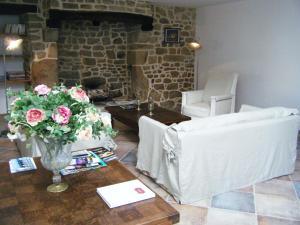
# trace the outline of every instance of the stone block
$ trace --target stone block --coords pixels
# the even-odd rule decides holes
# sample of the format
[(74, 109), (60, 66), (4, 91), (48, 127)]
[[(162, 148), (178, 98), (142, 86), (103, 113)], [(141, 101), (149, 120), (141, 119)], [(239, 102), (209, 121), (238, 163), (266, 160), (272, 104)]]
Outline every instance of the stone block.
[(164, 61), (169, 62), (183, 62), (184, 60), (184, 56), (182, 55), (165, 55), (163, 58)]
[(63, 8), (68, 9), (78, 9), (79, 7), (79, 5), (75, 3), (63, 3), (62, 7), (63, 5)]
[(40, 51), (45, 49), (45, 44), (41, 42), (34, 42), (36, 43), (32, 43), (31, 46), (33, 51)]
[(155, 90), (164, 90), (164, 84), (154, 84), (153, 86)]
[(169, 101), (161, 102), (160, 106), (161, 104), (161, 108), (162, 107), (169, 109), (170, 109), (174, 108), (175, 104), (175, 102), (170, 100)]
[(93, 45), (99, 42), (100, 40), (97, 38), (88, 38), (87, 41), (88, 46), (89, 45)]
[(148, 55), (148, 52), (146, 51), (130, 51), (128, 52), (127, 53), (127, 64), (134, 65), (142, 65), (146, 63)]
[(83, 58), (83, 63), (84, 65), (88, 65), (91, 66), (96, 65), (96, 59), (94, 58)]
[(51, 86), (56, 83), (57, 83), (57, 60), (51, 59), (45, 59), (40, 61), (32, 63), (31, 77), (32, 81), (32, 85), (43, 84), (47, 84), (45, 85)]
[(105, 56), (103, 52), (93, 52), (93, 56), (96, 57), (104, 57)]
[(79, 79), (80, 77), (79, 71), (60, 71), (59, 74), (59, 78), (70, 79)]
[(122, 44), (123, 43), (123, 39), (121, 38), (117, 38), (113, 40), (113, 44)]
[(169, 96), (169, 98), (172, 98), (170, 99), (175, 98), (183, 96), (182, 95), (180, 91), (170, 91)]
[(57, 44), (55, 43), (51, 43), (48, 48), (48, 58), (53, 58), (57, 59), (58, 55), (57, 54)]
[(109, 59), (115, 59), (116, 58), (115, 53), (113, 50), (108, 50), (107, 52), (106, 50), (106, 54), (108, 58)]
[(156, 48), (156, 54), (160, 55), (165, 54), (167, 53), (167, 49), (165, 48)]
[(56, 42), (58, 41), (59, 33), (58, 29), (54, 28), (46, 28), (44, 29), (43, 30), (43, 40), (46, 42)]
[(167, 90), (177, 90), (178, 88), (178, 83), (170, 83), (172, 84), (167, 84), (166, 87)]
[(92, 52), (89, 50), (80, 50), (80, 54), (81, 56), (90, 57), (92, 56)]

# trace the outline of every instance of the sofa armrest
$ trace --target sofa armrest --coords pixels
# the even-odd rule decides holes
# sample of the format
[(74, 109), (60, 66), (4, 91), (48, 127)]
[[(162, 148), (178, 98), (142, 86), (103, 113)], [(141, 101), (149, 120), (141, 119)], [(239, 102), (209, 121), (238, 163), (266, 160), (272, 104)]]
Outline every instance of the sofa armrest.
[(168, 126), (150, 118), (146, 116), (141, 116), (139, 120), (139, 139), (137, 158), (137, 163), (136, 167), (143, 171), (147, 171), (150, 175), (152, 177), (156, 179), (158, 177), (162, 161), (163, 155), (162, 141), (164, 133)]
[(193, 103), (202, 101), (203, 91), (204, 90), (196, 90), (194, 91), (190, 91), (182, 92), (182, 105), (185, 105)]

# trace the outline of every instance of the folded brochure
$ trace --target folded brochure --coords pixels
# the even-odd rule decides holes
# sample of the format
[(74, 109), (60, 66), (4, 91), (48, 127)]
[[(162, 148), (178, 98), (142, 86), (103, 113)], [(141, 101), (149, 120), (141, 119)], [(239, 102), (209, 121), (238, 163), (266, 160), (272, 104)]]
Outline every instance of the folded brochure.
[(133, 180), (120, 183), (103, 187), (97, 188), (97, 192), (110, 208), (112, 208), (132, 203), (148, 199), (155, 197), (155, 193), (153, 192), (141, 182), (140, 181), (136, 179), (137, 180)]
[(18, 158), (9, 160), (10, 172), (13, 173), (28, 171), (37, 169), (37, 168), (34, 161), (32, 157), (20, 157), (22, 158)]

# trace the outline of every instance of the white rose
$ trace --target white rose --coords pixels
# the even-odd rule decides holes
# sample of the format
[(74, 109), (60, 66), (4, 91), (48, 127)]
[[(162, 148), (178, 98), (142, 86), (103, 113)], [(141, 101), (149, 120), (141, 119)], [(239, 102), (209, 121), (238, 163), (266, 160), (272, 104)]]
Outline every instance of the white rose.
[(85, 128), (78, 131), (76, 135), (77, 137), (77, 139), (82, 140), (88, 140), (92, 138), (92, 127), (90, 126), (86, 127)]
[(12, 141), (16, 139), (18, 139), (18, 135), (16, 134), (7, 133), (7, 137)]
[(19, 127), (14, 125), (10, 123), (8, 123), (8, 127), (10, 132), (15, 133), (17, 133), (19, 131)]
[(102, 115), (101, 118), (101, 120), (104, 126), (112, 127), (111, 126), (111, 118), (110, 117), (105, 115), (106, 116)]
[(98, 113), (90, 112), (88, 112), (87, 115), (87, 120), (92, 122), (96, 122), (99, 121), (100, 117)]

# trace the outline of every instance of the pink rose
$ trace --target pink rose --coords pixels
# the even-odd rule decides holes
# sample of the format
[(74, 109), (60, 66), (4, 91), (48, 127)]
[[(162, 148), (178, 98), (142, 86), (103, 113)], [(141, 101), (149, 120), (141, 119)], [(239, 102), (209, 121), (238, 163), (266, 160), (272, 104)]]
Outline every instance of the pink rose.
[(37, 124), (45, 119), (45, 113), (44, 111), (40, 109), (33, 108), (29, 110), (26, 113), (26, 120), (28, 124), (32, 126), (36, 126)]
[(42, 84), (37, 86), (33, 89), (39, 94), (37, 95), (46, 95), (52, 90), (46, 85)]
[(52, 114), (52, 118), (56, 123), (64, 125), (69, 123), (69, 120), (72, 114), (71, 110), (67, 107), (62, 105), (63, 106), (58, 106), (54, 113)]
[(83, 102), (89, 102), (89, 99), (85, 91), (80, 88), (76, 87), (72, 87), (69, 91), (70, 94), (72, 98), (76, 100), (76, 101)]

